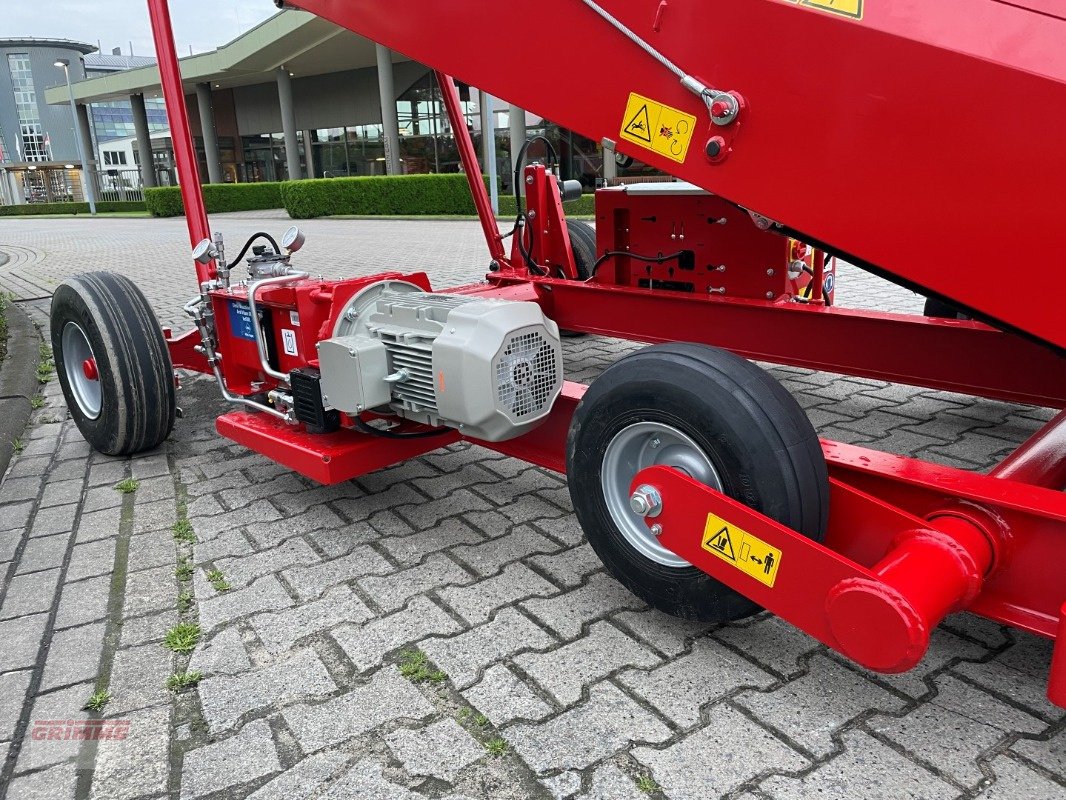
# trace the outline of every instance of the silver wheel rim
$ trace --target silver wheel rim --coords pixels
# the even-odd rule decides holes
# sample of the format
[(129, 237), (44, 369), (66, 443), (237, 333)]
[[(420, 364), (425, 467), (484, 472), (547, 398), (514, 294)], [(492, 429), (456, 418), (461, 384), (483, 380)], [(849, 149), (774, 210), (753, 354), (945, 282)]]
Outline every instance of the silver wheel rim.
[(95, 362), (95, 357), (86, 335), (82, 328), (75, 322), (67, 322), (62, 332), (61, 343), (64, 368), (68, 384), (81, 413), (89, 419), (96, 419), (101, 412), (102, 400), (102, 389), (99, 379), (91, 379), (84, 372), (83, 364), (90, 359)]
[(683, 568), (692, 565), (661, 545), (643, 518), (630, 508), (630, 487), (637, 472), (652, 466), (668, 466), (683, 472), (698, 481), (719, 491), (723, 489), (718, 473), (710, 459), (690, 436), (665, 423), (647, 421), (633, 424), (619, 431), (609, 443), (604, 455), (601, 472), (601, 488), (612, 520), (627, 542), (643, 556), (666, 567)]

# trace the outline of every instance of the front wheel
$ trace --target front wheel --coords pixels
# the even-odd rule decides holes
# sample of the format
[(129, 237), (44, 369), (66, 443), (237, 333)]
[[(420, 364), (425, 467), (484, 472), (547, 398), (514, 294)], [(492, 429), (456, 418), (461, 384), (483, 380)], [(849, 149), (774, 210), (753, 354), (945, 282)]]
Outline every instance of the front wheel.
[(177, 412), (173, 367), (161, 328), (146, 298), (132, 281), (124, 276), (108, 272), (93, 272), (74, 276), (58, 287), (51, 301), (50, 332), (57, 373), (72, 416), (84, 438), (99, 452), (109, 455), (129, 455), (158, 446), (171, 432)]
[(670, 466), (819, 542), (824, 537), (828, 511), (828, 475), (818, 438), (802, 409), (777, 381), (757, 366), (726, 351), (695, 344), (669, 344), (644, 349), (615, 363), (593, 382), (575, 412), (567, 442), (567, 469), (570, 494), (578, 520), (591, 544), (610, 572), (626, 587), (655, 608), (679, 617), (718, 623), (739, 619), (760, 611), (759, 606), (663, 547), (630, 504), (630, 486), (637, 472), (654, 465)]

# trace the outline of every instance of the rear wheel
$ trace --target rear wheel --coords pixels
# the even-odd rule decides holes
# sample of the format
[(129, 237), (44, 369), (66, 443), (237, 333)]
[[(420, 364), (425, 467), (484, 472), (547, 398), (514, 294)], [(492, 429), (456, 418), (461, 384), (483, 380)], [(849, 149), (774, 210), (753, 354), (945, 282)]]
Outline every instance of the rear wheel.
[[(594, 229), (583, 222), (575, 220), (566, 220), (566, 226), (571, 244), (578, 280), (585, 281), (591, 277), (596, 260), (596, 235)], [(561, 330), (560, 334), (567, 338), (574, 338), (584, 336), (583, 332)]]
[(160, 326), (148, 302), (133, 282), (124, 276), (104, 271), (76, 275), (59, 286), (52, 298), (50, 330), (57, 372), (70, 412), (82, 435), (97, 450), (108, 455), (128, 455), (155, 447), (168, 437), (177, 416), (173, 368)]
[(826, 466), (815, 431), (797, 402), (764, 370), (723, 350), (692, 344), (670, 344), (648, 348), (620, 360), (594, 381), (576, 410), (568, 437), (567, 468), (570, 493), (578, 520), (594, 549), (611, 573), (631, 591), (656, 608), (679, 617), (715, 622), (739, 619), (759, 611), (760, 607), (663, 547), (630, 504), (630, 485), (637, 472), (654, 465), (670, 466), (819, 542), (824, 536), (828, 510), (828, 480)]

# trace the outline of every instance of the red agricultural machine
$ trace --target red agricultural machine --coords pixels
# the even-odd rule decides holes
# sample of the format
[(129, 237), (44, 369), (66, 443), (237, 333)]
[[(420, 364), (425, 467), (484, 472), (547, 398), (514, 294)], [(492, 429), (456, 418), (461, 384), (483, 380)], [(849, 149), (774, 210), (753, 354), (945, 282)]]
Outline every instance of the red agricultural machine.
[[(419, 3), (411, 16), (382, 0), (285, 0), (435, 68), (488, 244), (489, 270), (483, 283), (434, 292), (425, 274), (392, 273), (338, 281), (316, 280), (290, 262), (303, 240), (294, 228), (278, 244), (266, 235), (237, 275), (249, 245), (232, 261), (207, 226), (165, 0), (148, 0), (200, 288), (186, 308), (197, 326), (183, 336), (160, 330), (147, 301), (127, 279), (104, 272), (75, 277), (55, 292), (51, 326), (59, 373), (74, 419), (95, 448), (118, 455), (156, 446), (171, 432), (175, 416), (175, 368), (211, 374), (235, 409), (216, 420), (219, 433), (324, 484), (343, 481), (462, 439), (566, 474), (579, 523), (610, 572), (650, 605), (681, 617), (727, 622), (766, 608), (869, 669), (898, 673), (918, 664), (940, 619), (962, 609), (1056, 640), (1048, 696), (1066, 706), (1066, 414), (1060, 416), (988, 474), (977, 474), (819, 439), (799, 405), (750, 358), (1049, 407), (1066, 408), (1066, 327), (1060, 309), (1066, 158), (1060, 126), (1066, 115), (1066, 9), (1054, 0), (544, 0), (495, 4), (492, 15), (465, 0)], [(555, 178), (550, 159), (520, 165), (521, 210), (512, 232), (501, 234), (493, 218), (452, 75), (686, 181), (598, 192), (595, 229), (565, 220), (561, 201), (574, 188)], [(846, 310), (831, 303), (836, 256), (961, 310), (964, 320)], [(588, 387), (564, 380), (559, 329), (637, 340), (655, 345), (620, 359)], [(595, 96), (574, 90), (572, 62), (545, 47), (558, 30), (586, 44)]]

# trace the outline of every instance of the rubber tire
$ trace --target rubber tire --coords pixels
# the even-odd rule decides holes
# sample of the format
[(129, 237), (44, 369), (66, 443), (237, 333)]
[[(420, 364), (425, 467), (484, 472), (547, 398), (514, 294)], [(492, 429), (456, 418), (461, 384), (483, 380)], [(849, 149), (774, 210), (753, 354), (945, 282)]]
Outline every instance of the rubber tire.
[(707, 622), (724, 622), (743, 618), (762, 610), (759, 606), (695, 567), (671, 568), (640, 555), (626, 540), (611, 519), (601, 488), (601, 468), (607, 445), (620, 430), (639, 421), (657, 421), (672, 425), (694, 439), (714, 463), (726, 494), (814, 540), (823, 540), (828, 516), (828, 476), (824, 457), (815, 431), (802, 409), (777, 381), (756, 365), (725, 351), (701, 345), (674, 343), (647, 348), (618, 361), (593, 382), (575, 411), (567, 440), (567, 469), (569, 490), (577, 518), (594, 550), (614, 577), (649, 605), (674, 616)]
[[(591, 277), (592, 271), (596, 261), (596, 235), (594, 229), (583, 222), (575, 220), (567, 220), (566, 224), (579, 280), (584, 281)], [(587, 335), (583, 332), (562, 329), (559, 334), (565, 338), (577, 338)]]
[(951, 304), (936, 298), (931, 297), (926, 299), (923, 310), (923, 315), (928, 317), (948, 319), (967, 320), (972, 318)]
[[(172, 430), (176, 415), (175, 383), (172, 362), (158, 321), (144, 295), (128, 277), (109, 272), (91, 272), (74, 276), (59, 286), (52, 298), (50, 332), (57, 373), (71, 414), (83, 436), (96, 451), (113, 456), (129, 455), (154, 448), (164, 441)], [(62, 343), (62, 332), (68, 320), (79, 324), (87, 337), (95, 358), (101, 384), (101, 412), (95, 419), (88, 418), (80, 409), (67, 380)]]

